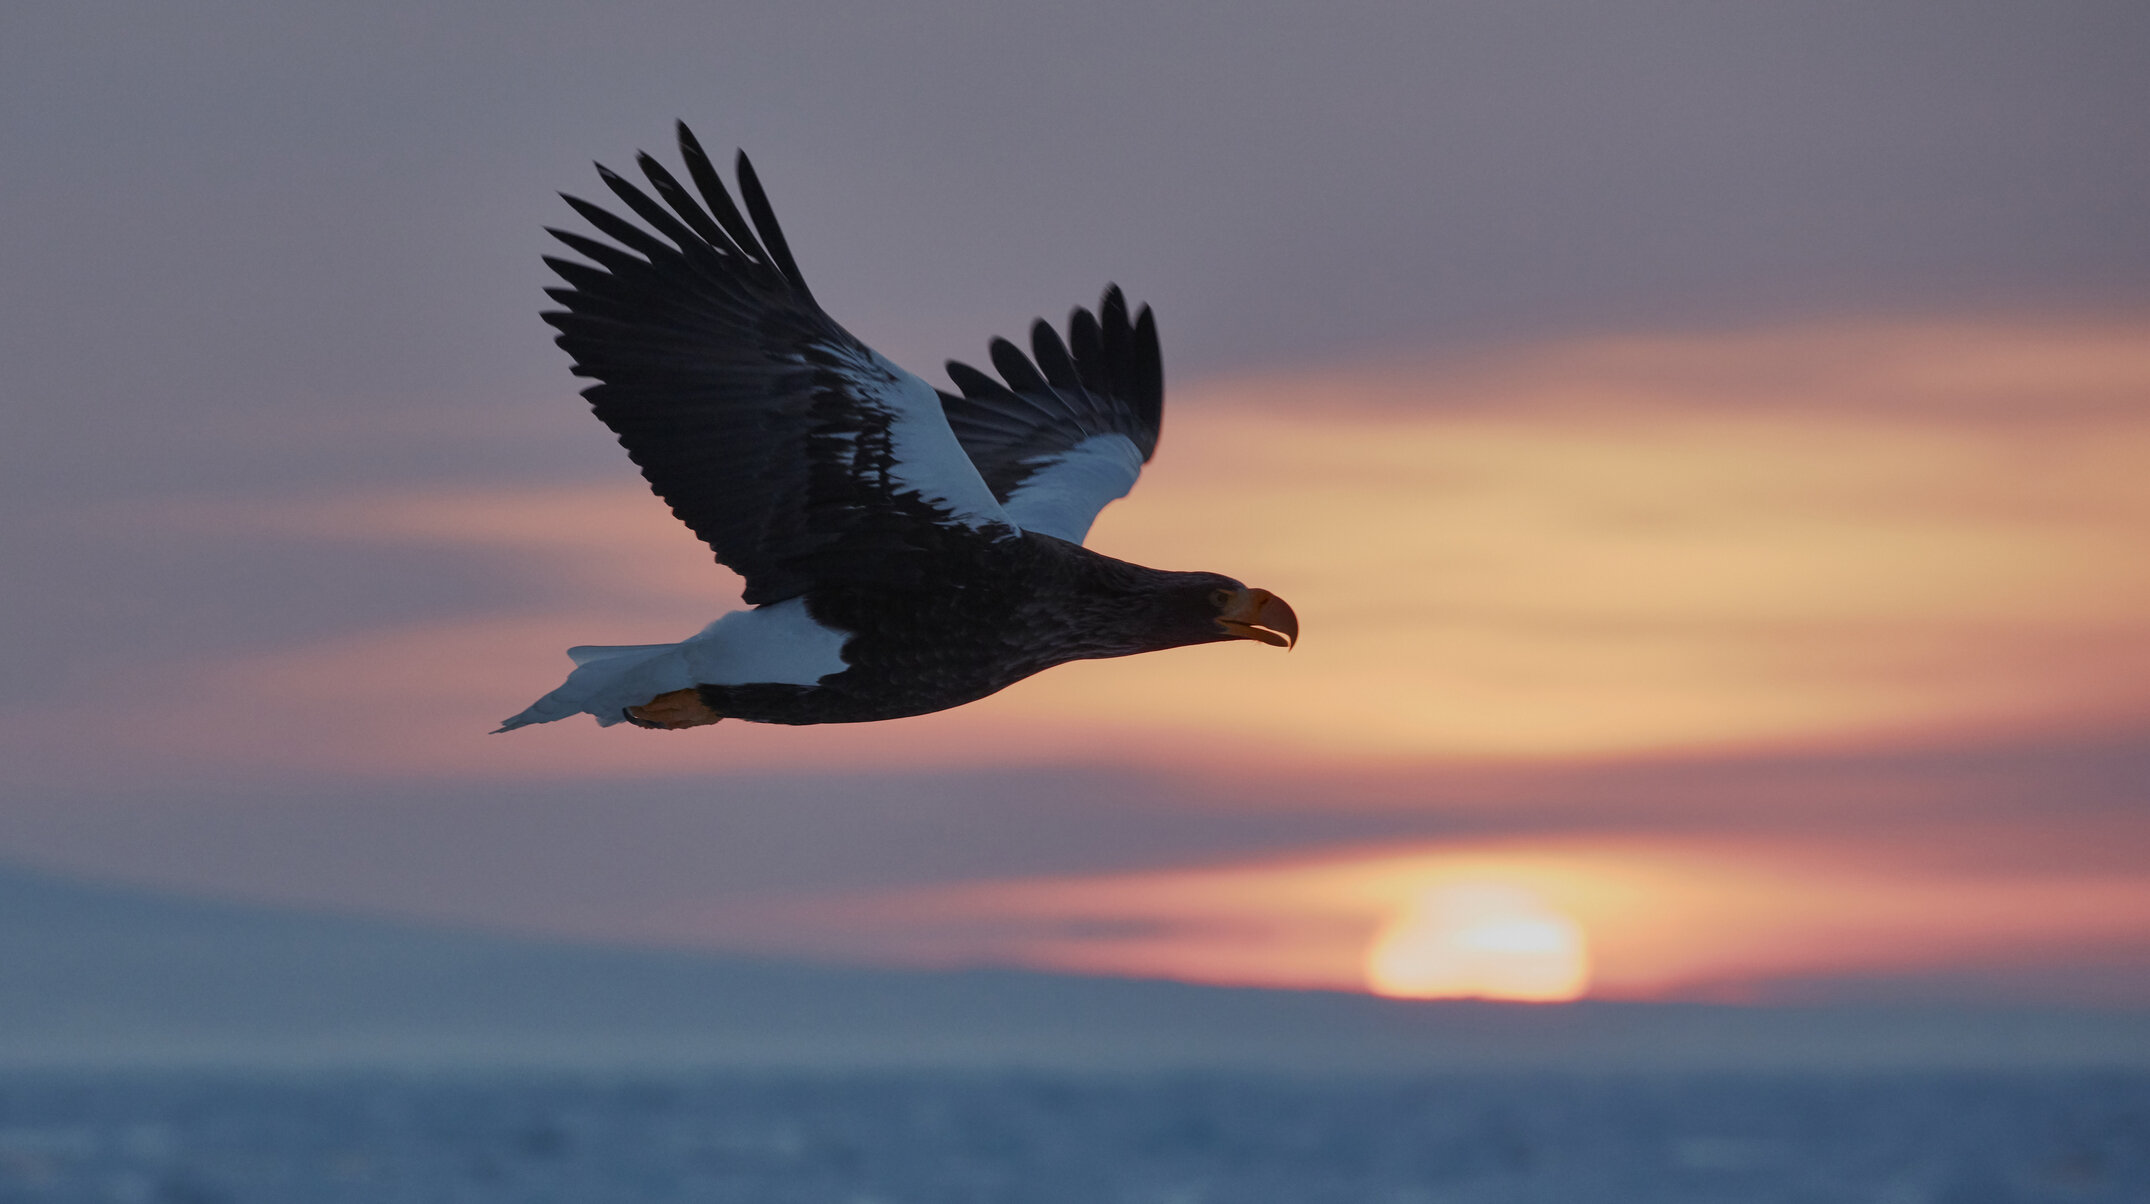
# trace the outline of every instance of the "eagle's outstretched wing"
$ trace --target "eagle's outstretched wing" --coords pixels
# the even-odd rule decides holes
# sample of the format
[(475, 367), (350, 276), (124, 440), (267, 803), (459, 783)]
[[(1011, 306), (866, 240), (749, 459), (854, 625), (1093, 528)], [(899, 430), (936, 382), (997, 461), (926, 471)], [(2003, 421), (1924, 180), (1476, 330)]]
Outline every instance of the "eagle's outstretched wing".
[(820, 309), (803, 281), (752, 167), (742, 153), (736, 164), (743, 216), (690, 129), (679, 125), (680, 151), (699, 199), (647, 153), (636, 160), (658, 199), (599, 165), (604, 183), (649, 229), (574, 197), (564, 198), (611, 243), (565, 231), (549, 232), (588, 261), (545, 260), (568, 286), (546, 290), (564, 309), (544, 314), (580, 375), (598, 380), (583, 393), (672, 511), (746, 580), (745, 601), (757, 605), (795, 596), (826, 580), (923, 585), (935, 549), (951, 539), (1014, 539), (1016, 528), (953, 434), (934, 389), (861, 344)]
[(1122, 291), (1113, 285), (1106, 290), (1096, 315), (1079, 307), (1071, 313), (1066, 341), (1043, 319), (1032, 326), (1030, 357), (1005, 339), (994, 339), (989, 353), (1002, 381), (958, 361), (946, 367), (962, 396), (941, 394), (948, 422), (1011, 521), (1022, 528), (1081, 543), (1102, 507), (1129, 492), (1158, 444), (1164, 390), (1155, 319), (1146, 305), (1131, 321)]

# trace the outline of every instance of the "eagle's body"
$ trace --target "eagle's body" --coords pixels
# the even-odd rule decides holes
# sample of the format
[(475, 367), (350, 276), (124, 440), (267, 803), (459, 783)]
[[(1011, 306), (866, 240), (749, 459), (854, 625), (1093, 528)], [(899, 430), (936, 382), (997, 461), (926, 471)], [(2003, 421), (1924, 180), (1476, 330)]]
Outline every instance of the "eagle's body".
[(1043, 321), (1032, 329), (1033, 360), (1002, 339), (990, 347), (1005, 384), (959, 363), (948, 366), (963, 395), (941, 394), (856, 341), (813, 303), (744, 155), (738, 169), (750, 227), (684, 125), (680, 148), (706, 208), (648, 155), (639, 162), (665, 206), (601, 167), (606, 184), (664, 239), (583, 201), (567, 200), (618, 246), (558, 230), (552, 233), (597, 265), (547, 260), (572, 288), (548, 290), (567, 309), (547, 314), (580, 374), (600, 381), (584, 393), (673, 511), (746, 579), (749, 610), (731, 613), (680, 644), (571, 649), (578, 668), (563, 686), (505, 724), (503, 730), (581, 713), (653, 727), (699, 726), (723, 718), (790, 724), (870, 721), (926, 713), (974, 701), (1055, 664), (1237, 638), (1288, 645), (1297, 623), (1280, 600), (1217, 574), (1164, 572), (1106, 557), (1079, 546), (1098, 510), (1130, 489), (1158, 441), (1163, 384), (1154, 323), (1146, 308), (1132, 321), (1116, 287), (1095, 314), (1075, 310), (1066, 342)]

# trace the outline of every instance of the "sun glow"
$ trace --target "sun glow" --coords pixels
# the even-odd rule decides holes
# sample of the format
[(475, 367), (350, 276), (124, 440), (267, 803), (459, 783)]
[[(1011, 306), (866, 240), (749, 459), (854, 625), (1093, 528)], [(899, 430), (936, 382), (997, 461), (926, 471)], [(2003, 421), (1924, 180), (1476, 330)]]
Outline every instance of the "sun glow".
[[(1818, 975), (1862, 978), (1885, 972), (1946, 973), (1966, 964), (2039, 965), (2060, 948), (2150, 948), (2150, 885), (2132, 871), (2097, 874), (2046, 869), (2001, 876), (1984, 867), (1908, 866), (1894, 853), (1851, 858), (1827, 842), (1781, 832), (1734, 838), (1657, 835), (1335, 850), (1324, 856), (1128, 873), (939, 884), (746, 906), (736, 900), (682, 905), (645, 918), (641, 936), (669, 943), (926, 966), (1011, 965), (1058, 972), (1431, 998), (1527, 1000), (1776, 999), (1778, 986)], [(1924, 825), (1902, 838), (1931, 845)]]
[(1375, 994), (1399, 998), (1476, 998), (1517, 1001), (1558, 1002), (1580, 998), (1588, 986), (1589, 968), (1583, 930), (1574, 920), (1555, 911), (1528, 890), (1502, 884), (1462, 883), (1427, 889), (1385, 926), (1368, 949), (1366, 973), (1368, 988)]

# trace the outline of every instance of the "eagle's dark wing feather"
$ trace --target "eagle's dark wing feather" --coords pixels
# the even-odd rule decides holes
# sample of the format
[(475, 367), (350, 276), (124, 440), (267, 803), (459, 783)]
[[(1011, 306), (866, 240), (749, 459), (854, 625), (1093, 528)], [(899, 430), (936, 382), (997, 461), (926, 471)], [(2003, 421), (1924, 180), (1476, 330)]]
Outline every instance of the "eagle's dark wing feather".
[(579, 374), (599, 381), (582, 392), (675, 514), (746, 580), (745, 600), (756, 605), (796, 596), (824, 579), (921, 585), (937, 547), (952, 539), (1011, 539), (1017, 532), (951, 432), (934, 390), (858, 342), (818, 307), (803, 281), (760, 185), (743, 153), (737, 162), (744, 217), (691, 131), (680, 125), (680, 150), (700, 200), (653, 158), (637, 157), (655, 197), (600, 166), (602, 181), (649, 229), (574, 197), (567, 202), (611, 243), (564, 231), (550, 232), (589, 263), (546, 258), (566, 286), (546, 290), (564, 309), (545, 314)]
[(1005, 339), (992, 340), (989, 357), (1001, 380), (957, 361), (946, 367), (962, 396), (941, 395), (949, 423), (1011, 520), (1022, 528), (1081, 542), (1098, 512), (1109, 502), (1126, 494), (1155, 450), (1160, 430), (1163, 393), (1161, 359), (1154, 317), (1146, 305), (1132, 321), (1120, 289), (1107, 288), (1097, 314), (1078, 308), (1072, 312), (1066, 341), (1043, 319), (1032, 326), (1030, 356)]

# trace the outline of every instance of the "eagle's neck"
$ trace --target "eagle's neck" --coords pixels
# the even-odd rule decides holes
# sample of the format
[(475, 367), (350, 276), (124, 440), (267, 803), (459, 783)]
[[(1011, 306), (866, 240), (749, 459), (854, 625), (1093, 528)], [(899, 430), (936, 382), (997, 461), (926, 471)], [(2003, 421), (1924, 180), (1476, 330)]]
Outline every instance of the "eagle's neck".
[(1203, 642), (1215, 637), (1189, 621), (1185, 601), (1189, 588), (1199, 589), (1205, 574), (1167, 572), (1116, 559), (1056, 540), (1065, 551), (1050, 577), (1052, 585), (1036, 594), (1025, 619), (1047, 637), (1038, 646), (1056, 649), (1055, 662), (1125, 656)]

